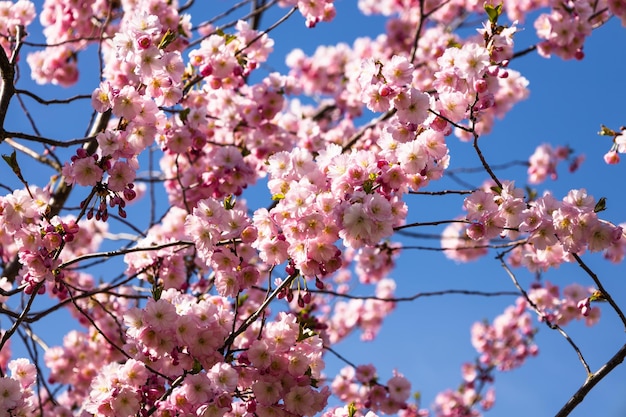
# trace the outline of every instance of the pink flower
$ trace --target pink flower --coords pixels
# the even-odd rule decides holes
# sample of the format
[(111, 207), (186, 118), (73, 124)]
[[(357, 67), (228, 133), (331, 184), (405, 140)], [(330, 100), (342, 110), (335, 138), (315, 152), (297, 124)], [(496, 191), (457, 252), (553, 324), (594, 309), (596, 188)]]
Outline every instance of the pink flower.
[(112, 113), (118, 117), (123, 117), (128, 120), (133, 120), (135, 116), (139, 113), (142, 104), (142, 100), (134, 87), (126, 85), (122, 88), (112, 101)]
[(120, 192), (124, 190), (128, 184), (132, 183), (135, 180), (136, 174), (135, 170), (126, 162), (117, 160), (114, 164), (108, 171), (109, 177), (107, 183), (107, 187), (112, 191), (116, 192)]
[(176, 312), (175, 307), (169, 302), (162, 299), (155, 301), (151, 298), (147, 304), (144, 311), (144, 317), (145, 323), (160, 332), (174, 328), (178, 315)]
[(400, 374), (397, 374), (387, 381), (387, 386), (389, 393), (390, 398), (395, 401), (401, 403), (406, 402), (409, 398), (411, 394), (411, 384), (405, 377)]
[(315, 413), (314, 405), (315, 401), (312, 389), (305, 386), (296, 386), (291, 388), (284, 398), (285, 405), (285, 409), (291, 413), (302, 416), (313, 416)]
[(398, 161), (404, 172), (408, 174), (418, 174), (426, 168), (426, 164), (428, 160), (428, 154), (422, 142), (417, 140), (414, 140), (409, 142), (399, 144), (397, 151)]
[(30, 387), (35, 381), (37, 376), (37, 371), (36, 367), (27, 360), (28, 359), (21, 358), (10, 361), (7, 368), (11, 371), (12, 378), (17, 380), (20, 382), (22, 389), (26, 389)]
[(394, 98), (393, 102), (394, 106), (397, 110), (397, 118), (403, 123), (412, 123), (418, 125), (424, 122), (428, 116), (428, 111), (430, 104), (430, 97), (427, 93), (421, 92), (412, 87), (405, 92), (400, 93)]
[(387, 82), (395, 86), (401, 87), (411, 83), (413, 76), (414, 67), (405, 56), (398, 55), (394, 55), (389, 62), (385, 63), (381, 71)]
[(20, 400), (22, 395), (20, 388), (20, 384), (17, 380), (10, 378), (5, 377), (0, 379), (0, 406), (3, 410), (7, 411), (12, 409), (18, 406)]

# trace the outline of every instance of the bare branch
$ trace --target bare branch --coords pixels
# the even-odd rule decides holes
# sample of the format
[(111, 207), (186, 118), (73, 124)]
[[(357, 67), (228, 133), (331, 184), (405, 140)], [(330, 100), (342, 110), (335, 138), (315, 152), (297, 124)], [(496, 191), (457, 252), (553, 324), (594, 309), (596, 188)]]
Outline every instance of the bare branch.
[(619, 365), (622, 364), (626, 356), (626, 344), (620, 348), (616, 354), (607, 361), (597, 372), (590, 374), (582, 385), (572, 396), (568, 401), (554, 417), (566, 417), (580, 404), (593, 387)]
[(576, 353), (588, 376), (592, 374), (591, 370), (580, 350), (568, 334), (558, 325), (550, 321), (550, 320), (530, 297), (526, 291), (522, 288), (514, 274), (504, 260), (502, 253), (495, 258), (500, 260), (502, 266), (513, 282), (516, 287), (523, 296), (529, 305), (549, 328), (557, 331), (565, 338)]
[(571, 253), (571, 254), (577, 262), (580, 267), (590, 276), (606, 301), (610, 304), (613, 309), (615, 310), (626, 329), (626, 317), (620, 308), (613, 299), (609, 293), (604, 287), (598, 277), (584, 262), (580, 256), (575, 253)]

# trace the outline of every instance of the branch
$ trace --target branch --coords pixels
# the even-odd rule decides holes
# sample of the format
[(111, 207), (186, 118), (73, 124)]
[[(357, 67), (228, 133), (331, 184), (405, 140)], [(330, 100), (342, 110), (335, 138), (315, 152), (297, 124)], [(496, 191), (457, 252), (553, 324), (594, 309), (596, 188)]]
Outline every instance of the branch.
[(589, 375), (586, 380), (582, 385), (572, 396), (568, 401), (554, 417), (564, 417), (569, 415), (583, 400), (592, 388), (614, 369), (623, 362), (626, 356), (626, 345), (623, 345), (613, 357), (595, 373)]
[(371, 121), (366, 125), (364, 126), (348, 140), (347, 144), (342, 147), (342, 152), (346, 152), (364, 135), (366, 131), (375, 127), (381, 122), (389, 119), (395, 114), (397, 110), (395, 108), (388, 111), (379, 117)]
[(15, 93), (14, 78), (15, 80), (15, 61), (17, 58), (17, 51), (21, 45), (22, 36), (25, 35), (23, 26), (17, 26), (17, 44), (10, 60), (5, 51), (4, 48), (0, 47), (0, 77), (2, 81), (0, 88), (0, 143), (6, 138), (5, 134), (4, 125), (10, 102), (11, 99)]
[(95, 134), (84, 138), (74, 139), (64, 141), (47, 138), (41, 136), (15, 132), (4, 131), (3, 136), (5, 138), (15, 138), (27, 140), (48, 145), (60, 147), (68, 147), (76, 145), (81, 145), (86, 144), (90, 142), (95, 141)]
[(467, 220), (460, 220), (446, 220), (427, 222), (416, 222), (403, 225), (394, 227), (393, 230), (398, 231), (404, 229), (413, 227), (426, 226), (435, 226), (445, 224), (455, 223), (459, 223), (470, 224), (471, 222)]
[(416, 294), (410, 296), (404, 297), (383, 298), (375, 296), (358, 296), (326, 290), (309, 289), (308, 291), (312, 293), (332, 295), (341, 298), (360, 300), (374, 300), (388, 302), (407, 302), (414, 301), (420, 298), (437, 296), (452, 295), (464, 295), (488, 297), (509, 296), (519, 296), (519, 293), (514, 291), (502, 291), (490, 292), (474, 290), (467, 290), (455, 289), (416, 293)]
[(244, 51), (259, 40), (277, 27), (284, 22), (298, 10), (297, 6), (292, 7), (286, 14), (265, 30), (261, 32), (247, 43), (244, 47), (236, 51), (234, 55), (238, 55)]
[(29, 156), (39, 162), (49, 166), (58, 172), (61, 172), (62, 168), (55, 160), (47, 158), (40, 153), (33, 150), (9, 138), (5, 138), (5, 142), (10, 146), (17, 150)]
[(290, 286), (295, 279), (298, 275), (297, 273), (286, 278), (266, 299), (259, 307), (259, 308), (246, 319), (239, 328), (230, 335), (226, 340), (223, 345), (219, 350), (222, 352), (226, 349), (226, 347), (233, 343), (235, 338), (245, 331), (248, 327), (254, 323), (265, 310), (271, 301), (278, 296), (279, 293), (284, 289)]
[(473, 190), (443, 190), (439, 191), (409, 191), (408, 194), (419, 195), (430, 195), (432, 196), (437, 195), (446, 195), (453, 194), (464, 195), (471, 194), (475, 191)]
[(623, 324), (626, 328), (626, 318), (624, 314), (608, 292), (603, 286), (596, 274), (584, 263), (580, 256), (572, 252), (571, 254), (577, 262), (578, 264), (592, 279), (604, 298), (612, 307), (615, 310)]
[(27, 96), (33, 99), (39, 103), (44, 105), (55, 104), (65, 104), (70, 103), (76, 100), (85, 99), (90, 99), (92, 95), (77, 95), (64, 99), (54, 99), (48, 100), (44, 99), (33, 93), (27, 90), (15, 89), (15, 94), (22, 94)]
[(107, 258), (124, 255), (128, 253), (147, 251), (153, 251), (175, 246), (193, 246), (195, 243), (188, 241), (177, 241), (163, 244), (145, 247), (138, 247), (105, 252), (100, 252), (83, 255), (70, 260), (60, 265), (57, 269), (63, 269), (71, 265), (87, 259), (102, 258)]
[(570, 337), (559, 325), (552, 323), (549, 319), (534, 302), (530, 298), (527, 292), (522, 288), (517, 279), (503, 258), (503, 254), (499, 254), (496, 258), (500, 260), (502, 266), (512, 280), (517, 289), (523, 296), (529, 305), (537, 314), (541, 319), (550, 329), (558, 331), (568, 342), (573, 349), (574, 349), (588, 376), (592, 374), (590, 368), (577, 345), (573, 341)]

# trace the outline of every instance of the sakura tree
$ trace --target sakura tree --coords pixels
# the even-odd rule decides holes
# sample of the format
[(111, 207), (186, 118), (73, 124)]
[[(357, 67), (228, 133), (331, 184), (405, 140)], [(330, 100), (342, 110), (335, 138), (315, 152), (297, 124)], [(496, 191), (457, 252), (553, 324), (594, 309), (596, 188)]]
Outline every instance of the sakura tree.
[[(326, 29), (340, 26), (345, 4), (331, 0), (252, 0), (179, 3), (175, 0), (0, 1), (0, 151), (2, 155), (0, 211), (0, 416), (183, 416), (240, 417), (480, 416), (497, 406), (498, 381), (542, 355), (538, 331), (561, 342), (559, 358), (577, 371), (571, 393), (553, 398), (549, 413), (568, 416), (625, 359), (623, 297), (603, 264), (622, 262), (626, 249), (623, 211), (616, 211), (597, 177), (583, 186), (573, 172), (584, 166), (584, 155), (568, 146), (572, 138), (541, 138), (548, 127), (529, 118), (524, 134), (533, 151), (521, 156), (499, 128), (529, 96), (531, 84), (522, 69), (524, 61), (539, 56), (549, 69), (586, 61), (592, 33), (626, 21), (626, 1), (602, 0), (478, 2), (474, 1), (358, 0), (358, 11), (380, 25), (382, 31), (344, 41), (316, 37)], [(448, 361), (457, 370), (445, 376), (449, 387), (426, 398), (426, 382), (411, 381), (411, 358), (402, 357), (396, 370), (380, 368), (382, 351), (362, 362), (354, 339), (373, 343), (399, 314), (405, 336), (392, 342), (411, 351), (412, 342), (445, 352), (436, 335), (412, 340), (411, 334), (427, 333), (403, 306), (419, 306), (435, 298), (450, 312), (451, 321), (472, 320), (463, 336), (474, 348), (473, 356)], [(626, 149), (626, 134), (618, 113), (597, 120), (596, 131), (577, 132), (605, 165), (616, 165)], [(594, 328), (608, 318), (617, 347), (602, 355), (586, 347)], [(487, 319), (464, 306), (459, 296), (478, 304), (497, 299), (498, 311)], [(455, 289), (439, 276), (446, 267), (474, 277)], [(431, 310), (427, 321), (441, 333), (453, 327)], [(531, 105), (555, 118), (544, 102)], [(576, 123), (572, 116), (553, 125)], [(603, 403), (591, 406), (604, 415)]]

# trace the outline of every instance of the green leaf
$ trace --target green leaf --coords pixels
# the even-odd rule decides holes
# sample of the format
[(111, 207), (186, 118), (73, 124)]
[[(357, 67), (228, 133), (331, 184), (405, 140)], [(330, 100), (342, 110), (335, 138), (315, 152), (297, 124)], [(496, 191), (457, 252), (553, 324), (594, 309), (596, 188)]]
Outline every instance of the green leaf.
[(496, 194), (499, 195), (501, 195), (502, 192), (502, 188), (498, 186), (493, 186), (489, 188)]
[(273, 194), (272, 199), (274, 201), (279, 201), (285, 198), (285, 195), (283, 193)]
[(597, 213), (606, 210), (606, 199), (605, 197), (601, 197), (594, 207), (594, 212)]
[(179, 116), (180, 120), (184, 123), (182, 124), (186, 124), (188, 116), (190, 113), (191, 108), (186, 108), (181, 111), (180, 110)]
[(226, 210), (230, 210), (234, 208), (236, 203), (236, 198), (231, 194), (232, 195), (228, 195), (224, 200), (224, 207)]
[(201, 372), (202, 370), (202, 365), (198, 360), (194, 358), (194, 361), (193, 366), (190, 372), (192, 374), (197, 374)]
[(357, 412), (357, 410), (356, 406), (354, 402), (351, 402), (348, 406), (348, 417), (354, 417)]
[(493, 5), (487, 4), (484, 5), (484, 8), (488, 16), (489, 20), (493, 25), (497, 24), (498, 17), (501, 15), (502, 11), (502, 3), (497, 6), (494, 7)]
[(163, 292), (163, 287), (157, 284), (152, 287), (152, 298), (154, 298), (154, 301), (158, 301), (161, 299), (161, 295)]
[(22, 176), (21, 170), (18, 164), (16, 156), (16, 152), (15, 150), (10, 154), (12, 155), (7, 155), (3, 154), (2, 157), (5, 161), (11, 168), (16, 175), (17, 175), (21, 180)]
[(598, 135), (603, 136), (610, 136), (612, 137), (617, 136), (617, 133), (613, 130), (604, 125), (601, 125), (601, 129), (598, 133)]
[(158, 49), (164, 49), (176, 39), (177, 35), (169, 29), (168, 29), (161, 39), (160, 43), (159, 41)]
[(602, 292), (598, 290), (595, 290), (591, 296), (589, 298), (590, 301), (593, 302), (602, 302), (606, 301), (606, 298)]

